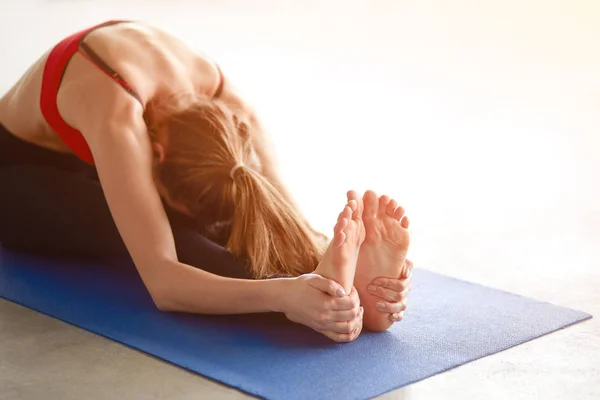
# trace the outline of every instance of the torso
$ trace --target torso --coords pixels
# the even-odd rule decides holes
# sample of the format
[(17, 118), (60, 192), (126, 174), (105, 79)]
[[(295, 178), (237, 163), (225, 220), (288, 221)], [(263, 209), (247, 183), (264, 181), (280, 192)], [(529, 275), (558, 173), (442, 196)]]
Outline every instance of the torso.
[[(200, 96), (212, 96), (219, 82), (219, 72), (215, 63), (204, 55), (196, 53), (180, 40), (159, 29), (136, 22), (127, 22), (98, 28), (85, 38), (85, 42), (137, 92), (144, 108), (144, 116), (147, 121), (159, 123), (161, 106), (167, 102), (171, 108), (182, 108)], [(48, 56), (46, 52), (0, 100), (0, 122), (13, 134), (21, 139), (52, 150), (67, 153), (71, 151), (46, 122), (40, 108), (40, 96), (44, 69)], [(77, 52), (73, 57), (65, 71), (60, 87), (66, 87), (90, 73), (97, 73), (97, 67)], [(59, 104), (59, 112), (67, 122), (70, 104), (78, 101), (75, 99), (62, 99)], [(85, 90), (95, 90), (91, 87)]]

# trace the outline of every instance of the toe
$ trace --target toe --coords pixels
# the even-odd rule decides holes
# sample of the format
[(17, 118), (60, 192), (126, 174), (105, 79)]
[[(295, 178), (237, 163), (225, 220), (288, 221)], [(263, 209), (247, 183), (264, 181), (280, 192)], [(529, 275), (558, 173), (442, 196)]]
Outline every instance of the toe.
[(398, 206), (398, 204), (396, 200), (392, 199), (388, 204), (386, 208), (386, 214), (391, 217), (394, 217), (394, 213), (396, 209)]
[(389, 196), (385, 195), (383, 195), (379, 198), (378, 211), (378, 215), (381, 217), (385, 215), (387, 206), (390, 201), (391, 200)]
[(344, 231), (348, 225), (348, 220), (345, 218), (340, 218), (333, 228), (333, 237), (332, 242), (335, 247), (340, 247), (346, 240), (346, 234)]
[(405, 211), (405, 210), (402, 206), (398, 206), (395, 210), (394, 213), (394, 217), (397, 221), (401, 221), (402, 217), (403, 218)]
[(344, 231), (348, 225), (348, 220), (349, 219), (340, 217), (334, 227), (334, 235), (332, 241), (334, 246), (338, 247), (342, 245), (346, 239), (346, 235)]
[(348, 219), (344, 218), (340, 218), (334, 227), (334, 236), (338, 235), (339, 233), (344, 231), (348, 225)]
[(352, 217), (353, 211), (350, 205), (346, 205), (340, 216), (342, 218), (348, 219)]
[(352, 200), (356, 200), (358, 202), (359, 197), (358, 193), (355, 190), (351, 190), (347, 192), (347, 197), (348, 201)]
[(347, 205), (351, 210), (353, 214), (358, 208), (358, 204), (356, 200), (352, 199), (351, 201), (350, 199)]
[(334, 235), (333, 241), (333, 245), (336, 247), (339, 247), (343, 245), (346, 239), (346, 235), (345, 232), (341, 231)]
[(362, 218), (363, 210), (364, 206), (363, 201), (359, 196), (357, 192), (353, 190), (347, 192), (347, 197), (349, 202), (354, 200), (357, 204), (357, 208), (354, 210), (352, 218), (356, 220), (358, 220)]
[(363, 218), (375, 218), (378, 210), (378, 196), (373, 190), (369, 190), (365, 192), (363, 199), (364, 203)]
[(401, 226), (406, 229), (410, 228), (409, 227), (409, 223), (410, 223), (408, 216), (404, 216), (401, 221)]

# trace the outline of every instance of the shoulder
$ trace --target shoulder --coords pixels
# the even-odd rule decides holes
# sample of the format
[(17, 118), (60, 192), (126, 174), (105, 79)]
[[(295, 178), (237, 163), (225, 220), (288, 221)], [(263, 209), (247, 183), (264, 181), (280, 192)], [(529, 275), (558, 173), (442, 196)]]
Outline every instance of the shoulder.
[(88, 72), (80, 74), (77, 79), (70, 80), (62, 84), (57, 97), (57, 104), (60, 113), (65, 122), (82, 133), (86, 140), (91, 146), (95, 135), (105, 135), (109, 132), (126, 130), (137, 132), (145, 132), (144, 107), (136, 98), (132, 96), (117, 83), (109, 79), (100, 71), (89, 70)]

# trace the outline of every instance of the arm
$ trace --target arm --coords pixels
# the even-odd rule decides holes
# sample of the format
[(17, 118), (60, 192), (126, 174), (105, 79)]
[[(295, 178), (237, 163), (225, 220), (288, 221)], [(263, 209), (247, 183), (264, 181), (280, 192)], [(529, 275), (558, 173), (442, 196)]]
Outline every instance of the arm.
[(90, 128), (91, 145), (100, 179), (110, 208), (118, 228), (138, 270), (157, 306), (160, 310), (208, 314), (234, 314), (264, 312), (284, 312), (289, 319), (312, 328), (336, 341), (352, 341), (361, 333), (362, 324), (358, 294), (336, 294), (340, 286), (334, 282), (313, 274), (296, 278), (261, 280), (244, 280), (221, 277), (179, 262), (175, 250), (174, 242), (170, 226), (152, 177), (150, 144), (143, 123), (135, 116), (142, 111), (137, 103), (121, 106), (116, 114), (103, 120), (113, 122), (100, 124), (98, 132)]
[(142, 121), (136, 113), (141, 112), (134, 109), (126, 111), (133, 114), (111, 119), (112, 123), (100, 127), (100, 132), (89, 131), (94, 138), (91, 145), (101, 183), (112, 214), (121, 235), (144, 282), (158, 307), (165, 310), (199, 313), (240, 313), (277, 311), (273, 306), (283, 280), (261, 281), (238, 280), (220, 277), (178, 262), (173, 238), (168, 219), (153, 181), (150, 143)]
[(199, 313), (242, 313), (279, 311), (281, 293), (287, 286), (289, 280), (252, 281), (223, 278), (178, 262), (172, 232), (153, 179), (151, 145), (142, 116), (143, 110), (140, 104), (115, 84), (107, 84), (104, 76), (98, 85), (92, 77), (84, 83), (93, 90), (82, 90), (78, 83), (64, 86), (59, 96), (59, 104), (67, 121), (82, 132), (93, 153), (99, 177), (110, 209), (118, 229), (142, 279), (158, 308), (165, 310)]
[(284, 313), (291, 320), (306, 325), (337, 341), (352, 341), (359, 335), (362, 322), (357, 293), (337, 295), (339, 285), (316, 274), (311, 274), (295, 278), (263, 280), (253, 281), (221, 277), (182, 263), (178, 261), (172, 231), (153, 179), (151, 142), (146, 129), (141, 105), (113, 82), (107, 83), (104, 75), (94, 70), (98, 76), (65, 84), (58, 95), (59, 108), (67, 123), (81, 131), (92, 151), (103, 190), (116, 225), (143, 281), (158, 308), (162, 310), (209, 314), (237, 314), (275, 311)]

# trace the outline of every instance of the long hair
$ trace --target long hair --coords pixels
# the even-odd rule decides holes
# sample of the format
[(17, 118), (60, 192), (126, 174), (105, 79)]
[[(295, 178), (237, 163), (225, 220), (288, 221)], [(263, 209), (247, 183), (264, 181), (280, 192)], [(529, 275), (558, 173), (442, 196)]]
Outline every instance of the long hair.
[(240, 113), (235, 113), (220, 100), (206, 99), (195, 103), (183, 110), (172, 113), (158, 126), (153, 127), (154, 131), (163, 131), (168, 136), (164, 161), (156, 167), (156, 176), (171, 200), (185, 206), (196, 219), (201, 230), (219, 223), (229, 222), (229, 237), (226, 245), (227, 249), (244, 261), (255, 278), (267, 278), (276, 274), (285, 274), (295, 276), (314, 271), (323, 253), (322, 244), (314, 231), (268, 179), (263, 175), (253, 147), (251, 126)]

